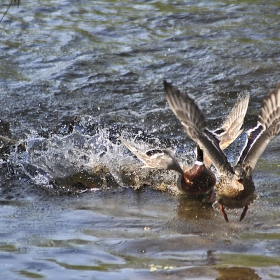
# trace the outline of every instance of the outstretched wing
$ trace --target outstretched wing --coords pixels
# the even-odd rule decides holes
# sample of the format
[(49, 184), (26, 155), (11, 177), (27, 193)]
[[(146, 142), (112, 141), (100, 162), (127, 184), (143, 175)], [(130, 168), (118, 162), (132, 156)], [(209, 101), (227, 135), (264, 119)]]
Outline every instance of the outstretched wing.
[(187, 95), (183, 96), (177, 87), (172, 86), (172, 84), (164, 81), (165, 95), (170, 107), (174, 113), (180, 121), (184, 128), (188, 136), (200, 146), (210, 158), (213, 163), (218, 170), (220, 174), (229, 173), (233, 174), (233, 170), (226, 157), (220, 148), (217, 140), (214, 134), (207, 129), (205, 119), (202, 113), (193, 100)]
[(144, 152), (141, 151), (132, 146), (125, 140), (121, 137), (119, 138), (121, 142), (140, 160), (146, 165), (141, 168), (165, 169), (163, 170), (174, 170), (182, 174), (183, 174), (183, 170), (178, 162), (174, 157), (170, 151), (162, 149), (151, 149)]
[(262, 107), (258, 118), (258, 122), (256, 126), (252, 129), (248, 131), (247, 136), (247, 140), (241, 153), (238, 162), (240, 164), (244, 163), (250, 166), (253, 171), (257, 162), (260, 157), (272, 138), (273, 138), (280, 133), (280, 85), (278, 82), (277, 89), (270, 91), (268, 95), (264, 98)]
[[(243, 127), (242, 129), (244, 119), (246, 114), (249, 102), (249, 97), (250, 99), (249, 93), (246, 94), (239, 97), (236, 103), (230, 112), (227, 118), (221, 127), (220, 127), (214, 131), (215, 134), (219, 140), (219, 145), (221, 149), (222, 150), (226, 149), (234, 140), (238, 138), (243, 131)], [(204, 163), (206, 167), (210, 168), (210, 167), (212, 163), (208, 155), (205, 155), (204, 159)]]
[(249, 102), (250, 97), (248, 93), (246, 95), (240, 96), (235, 105), (230, 112), (227, 118), (220, 128), (219, 128), (214, 131), (218, 136), (219, 141), (220, 139), (220, 148), (223, 150), (227, 148), (236, 138), (238, 138), (243, 131), (243, 127), (242, 129), (244, 119), (246, 114)]

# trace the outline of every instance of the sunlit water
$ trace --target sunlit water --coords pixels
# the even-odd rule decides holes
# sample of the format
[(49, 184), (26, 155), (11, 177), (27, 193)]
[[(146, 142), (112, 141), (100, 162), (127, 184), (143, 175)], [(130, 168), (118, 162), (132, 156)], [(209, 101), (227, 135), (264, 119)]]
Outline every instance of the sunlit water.
[[(158, 147), (171, 149), (183, 164), (192, 164), (194, 144), (186, 136), (181, 126), (167, 105), (163, 93), (163, 79), (170, 79), (193, 97), (207, 118), (211, 129), (219, 126), (235, 102), (239, 92), (250, 91), (251, 98), (245, 122), (245, 130), (255, 125), (262, 99), (280, 78), (279, 24), (280, 8), (279, 1), (89, 1), (27, 1), (20, 1), (20, 7), (12, 6), (0, 26), (0, 68), (1, 98), (0, 117), (10, 121), (12, 137), (24, 145), (1, 150), (1, 177), (0, 222), (1, 228), (0, 257), (1, 279), (79, 279), (274, 279), (280, 277), (280, 249), (279, 186), (280, 166), (279, 136), (273, 140), (258, 163), (254, 176), (258, 198), (250, 207), (246, 218), (239, 224), (240, 209), (229, 211), (230, 223), (226, 223), (219, 212), (201, 200), (174, 194), (176, 173), (141, 169), (142, 164), (117, 140), (120, 135), (127, 137), (139, 148)], [(226, 151), (231, 161), (235, 160), (244, 141), (244, 135)], [(0, 8), (4, 14), (9, 1)]]

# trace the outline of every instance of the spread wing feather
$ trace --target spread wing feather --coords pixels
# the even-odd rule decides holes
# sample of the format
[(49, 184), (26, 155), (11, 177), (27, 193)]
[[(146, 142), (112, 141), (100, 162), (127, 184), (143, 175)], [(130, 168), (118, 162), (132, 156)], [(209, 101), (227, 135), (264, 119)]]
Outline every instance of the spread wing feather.
[(244, 162), (251, 167), (252, 171), (254, 169), (257, 162), (260, 157), (272, 138), (273, 138), (280, 133), (280, 86), (279, 83), (276, 90), (271, 90), (268, 95), (264, 98), (262, 107), (258, 118), (258, 122), (256, 126), (252, 129), (248, 131), (247, 136), (247, 140), (242, 151), (240, 155), (239, 162), (240, 163)]
[(151, 149), (143, 152), (132, 146), (125, 140), (121, 137), (120, 138), (121, 142), (140, 160), (146, 165), (141, 168), (163, 169), (166, 170), (174, 170), (180, 173), (181, 174), (183, 174), (183, 171), (179, 163), (170, 151), (163, 149)]
[(183, 96), (177, 87), (172, 86), (172, 84), (164, 81), (165, 95), (170, 107), (174, 113), (180, 121), (183, 126), (185, 131), (190, 138), (194, 141), (204, 150), (220, 173), (229, 173), (233, 174), (233, 170), (229, 162), (217, 143), (219, 143), (210, 139), (215, 135), (206, 128), (206, 122), (204, 117), (202, 113), (193, 100), (189, 96), (185, 95)]
[(241, 95), (225, 121), (222, 125), (217, 131), (225, 131), (218, 136), (218, 137), (220, 141), (220, 146), (222, 150), (226, 149), (236, 138), (238, 138), (243, 131), (243, 127), (242, 129), (244, 119), (246, 114), (249, 102), (249, 98), (250, 98), (249, 94), (242, 96)]

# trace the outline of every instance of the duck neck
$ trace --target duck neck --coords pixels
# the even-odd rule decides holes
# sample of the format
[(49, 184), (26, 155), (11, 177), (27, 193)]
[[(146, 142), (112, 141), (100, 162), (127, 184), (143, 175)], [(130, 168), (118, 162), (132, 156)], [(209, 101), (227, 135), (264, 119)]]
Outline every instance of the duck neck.
[(196, 161), (203, 162), (203, 156), (204, 158), (203, 151), (199, 146), (200, 145), (197, 145), (196, 150)]

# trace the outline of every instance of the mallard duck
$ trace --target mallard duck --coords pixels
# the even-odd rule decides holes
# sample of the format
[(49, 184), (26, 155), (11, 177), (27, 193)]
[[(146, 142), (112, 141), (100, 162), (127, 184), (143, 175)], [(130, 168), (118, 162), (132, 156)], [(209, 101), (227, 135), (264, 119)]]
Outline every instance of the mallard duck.
[[(207, 200), (211, 201), (213, 196), (213, 188), (216, 183), (216, 175), (210, 170), (211, 160), (197, 144), (196, 153), (196, 160), (194, 164), (191, 168), (181, 165), (177, 160), (171, 151), (164, 149), (151, 149), (144, 152), (133, 147), (126, 141), (122, 138), (120, 138), (123, 144), (145, 164), (142, 168), (149, 168), (169, 170), (173, 170), (179, 173), (179, 176), (177, 182), (177, 187), (181, 192), (193, 195), (205, 194), (210, 192), (209, 199)], [(221, 127), (217, 129), (213, 132), (218, 138), (220, 142), (220, 148), (224, 149), (230, 145), (243, 131), (242, 126), (247, 109), (249, 100), (249, 93), (239, 99), (231, 111), (228, 117)]]
[(259, 158), (272, 138), (280, 132), (280, 85), (278, 84), (277, 89), (271, 91), (264, 99), (257, 125), (252, 129), (247, 132), (247, 140), (241, 152), (236, 165), (232, 166), (220, 147), (218, 137), (207, 129), (204, 117), (199, 109), (192, 99), (186, 95), (182, 95), (178, 88), (173, 86), (165, 81), (164, 83), (165, 91), (165, 95), (170, 106), (174, 113), (180, 121), (189, 137), (199, 145), (204, 152), (208, 155), (211, 161), (216, 168), (220, 175), (220, 179), (216, 187), (216, 200), (219, 205), (224, 218), (228, 223), (228, 218), (224, 207), (231, 208), (244, 208), (240, 218), (240, 222), (244, 219), (249, 205), (256, 197), (254, 184), (252, 178), (252, 173)]

